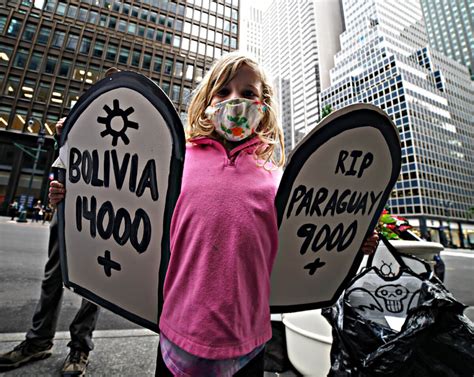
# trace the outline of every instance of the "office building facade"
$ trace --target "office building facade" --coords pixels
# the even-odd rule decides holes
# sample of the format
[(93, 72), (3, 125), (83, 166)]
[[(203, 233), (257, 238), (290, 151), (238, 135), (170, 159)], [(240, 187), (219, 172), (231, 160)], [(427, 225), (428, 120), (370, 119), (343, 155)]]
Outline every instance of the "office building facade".
[(316, 125), (320, 118), (318, 98), (320, 91), (329, 85), (329, 71), (333, 64), (333, 56), (339, 49), (338, 37), (343, 29), (342, 14), (339, 1), (329, 0), (317, 1), (275, 0), (263, 14), (263, 32), (262, 37), (263, 59), (264, 66), (268, 69), (275, 82), (279, 98), (282, 123), (284, 133), (287, 152), (291, 151), (300, 140)]
[[(171, 1), (159, 0), (125, 1), (96, 0), (78, 1), (46, 0), (42, 1), (9, 1), (7, 6), (0, 6), (0, 212), (5, 214), (6, 206), (15, 198), (23, 201), (46, 200), (48, 181), (54, 154), (54, 126), (58, 119), (67, 115), (78, 99), (110, 67), (139, 72), (150, 78), (165, 91), (174, 104), (182, 119), (186, 119), (186, 107), (192, 92), (214, 60), (224, 53), (238, 48), (239, 0), (217, 0)], [(40, 130), (45, 133), (44, 150), (38, 153), (38, 134)]]
[(466, 0), (452, 0), (448, 1), (432, 0), (420, 0), (425, 21), (430, 46), (444, 55), (468, 67), (471, 76), (471, 80), (474, 80), (474, 5), (472, 1)]
[(381, 108), (392, 118), (400, 133), (402, 152), (402, 170), (388, 203), (393, 213), (405, 216), (425, 235), (434, 240), (465, 247), (474, 247), (474, 222), (469, 217), (469, 209), (473, 206), (474, 190), (474, 164), (472, 151), (474, 144), (473, 124), (474, 114), (474, 94), (467, 68), (461, 64), (428, 47), (428, 41), (421, 8), (417, 0), (403, 2), (371, 0), (364, 1), (342, 0), (346, 30), (341, 36), (341, 50), (335, 55), (335, 67), (331, 71), (331, 87), (321, 92), (321, 106), (329, 105), (336, 109), (355, 103), (371, 103)]

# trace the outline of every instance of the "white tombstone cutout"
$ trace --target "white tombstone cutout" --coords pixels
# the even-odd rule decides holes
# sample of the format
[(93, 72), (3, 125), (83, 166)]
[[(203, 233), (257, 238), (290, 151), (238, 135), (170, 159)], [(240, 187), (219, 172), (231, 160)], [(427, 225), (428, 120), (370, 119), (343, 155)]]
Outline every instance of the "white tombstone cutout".
[(171, 216), (179, 193), (184, 156), (184, 134), (182, 125), (172, 104), (163, 92), (153, 82), (141, 75), (130, 72), (120, 72), (102, 80), (90, 88), (80, 99), (67, 118), (62, 136), (60, 157), (66, 166), (65, 175), (66, 196), (59, 210), (61, 260), (65, 285), (86, 298), (154, 331), (158, 331), (158, 321), (162, 303), (162, 287), (169, 256), (169, 229)]
[(401, 161), (400, 143), (397, 129), (387, 116), (375, 106), (363, 104), (349, 106), (331, 114), (306, 136), (291, 154), (280, 184), (276, 199), (279, 228), (279, 248), (271, 278), (271, 308), (274, 313), (289, 312), (319, 308), (332, 305), (355, 274), (362, 259), (361, 247), (365, 239), (373, 230), (399, 174)]

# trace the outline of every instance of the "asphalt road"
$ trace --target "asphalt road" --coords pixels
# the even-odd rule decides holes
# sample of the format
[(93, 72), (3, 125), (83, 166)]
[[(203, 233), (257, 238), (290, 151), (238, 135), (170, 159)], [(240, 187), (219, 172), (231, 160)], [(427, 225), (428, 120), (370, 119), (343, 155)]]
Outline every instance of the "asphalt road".
[[(49, 227), (40, 223), (20, 223), (12, 222), (6, 217), (0, 217), (0, 333), (14, 333), (27, 331), (31, 323), (31, 317), (39, 295), (39, 290), (47, 254)], [(474, 306), (474, 296), (472, 290), (474, 286), (474, 251), (448, 250), (442, 253), (442, 257), (446, 265), (446, 272), (445, 285), (459, 301), (469, 306)], [(80, 298), (66, 289), (57, 331), (66, 331), (80, 304)], [(138, 329), (138, 326), (104, 309), (98, 321), (97, 329), (101, 330), (122, 329)], [(474, 310), (469, 308), (469, 317), (474, 321)]]

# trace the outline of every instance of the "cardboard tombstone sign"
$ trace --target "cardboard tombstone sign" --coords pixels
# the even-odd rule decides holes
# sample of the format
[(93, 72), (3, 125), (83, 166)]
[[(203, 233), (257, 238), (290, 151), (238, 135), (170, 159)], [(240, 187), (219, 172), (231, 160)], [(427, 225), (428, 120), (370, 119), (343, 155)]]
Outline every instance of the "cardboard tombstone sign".
[(60, 158), (66, 167), (64, 181), (66, 188), (66, 196), (59, 208), (60, 246), (63, 277), (66, 286), (89, 300), (154, 331), (158, 331), (158, 321), (162, 303), (162, 287), (169, 257), (169, 229), (171, 216), (179, 193), (184, 157), (184, 131), (179, 118), (170, 100), (152, 81), (141, 75), (131, 72), (120, 72), (104, 79), (92, 86), (80, 99), (67, 118), (61, 138)]
[(271, 278), (271, 293), (270, 302), (272, 312), (277, 313), (314, 309), (332, 305), (355, 274), (362, 259), (361, 247), (366, 237), (372, 233), (400, 171), (401, 155), (400, 143), (397, 129), (388, 117), (376, 107), (368, 104), (356, 104), (332, 113), (305, 137), (291, 154), (276, 196), (276, 202), (279, 230), (279, 248)]

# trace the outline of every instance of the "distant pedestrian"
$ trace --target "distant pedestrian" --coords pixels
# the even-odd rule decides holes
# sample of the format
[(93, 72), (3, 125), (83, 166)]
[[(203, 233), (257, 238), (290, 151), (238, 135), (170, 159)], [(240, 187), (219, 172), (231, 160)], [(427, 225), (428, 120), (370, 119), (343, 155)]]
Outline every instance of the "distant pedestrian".
[(43, 213), (43, 208), (41, 204), (41, 200), (38, 200), (33, 208), (33, 220), (34, 222), (38, 222), (42, 217)]
[(18, 200), (14, 200), (9, 206), (9, 210), (11, 218), (12, 222), (16, 216), (18, 211), (19, 205), (17, 201)]
[(48, 205), (44, 206), (43, 209), (43, 225), (46, 221), (51, 222), (52, 219), (53, 209), (52, 205), (49, 202)]

